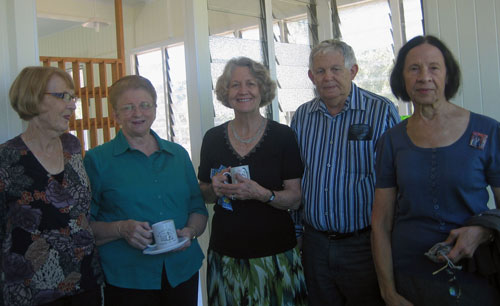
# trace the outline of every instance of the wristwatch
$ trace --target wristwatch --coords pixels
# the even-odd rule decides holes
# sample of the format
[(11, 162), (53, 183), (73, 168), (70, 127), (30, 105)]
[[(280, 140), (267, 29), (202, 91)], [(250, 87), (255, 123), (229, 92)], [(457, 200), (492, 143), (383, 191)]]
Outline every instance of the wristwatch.
[(271, 191), (271, 195), (269, 199), (265, 202), (267, 204), (272, 202), (272, 200), (273, 202), (275, 198), (275, 194), (273, 190), (269, 190)]

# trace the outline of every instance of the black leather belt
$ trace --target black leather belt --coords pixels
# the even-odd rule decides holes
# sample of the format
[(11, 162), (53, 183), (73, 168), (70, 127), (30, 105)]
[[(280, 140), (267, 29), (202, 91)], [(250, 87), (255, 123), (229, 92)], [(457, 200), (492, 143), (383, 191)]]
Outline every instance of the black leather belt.
[(353, 232), (345, 233), (341, 233), (333, 231), (319, 231), (309, 226), (307, 226), (311, 229), (326, 236), (330, 240), (339, 240), (348, 238), (367, 232), (371, 230), (371, 226), (368, 226), (362, 229)]

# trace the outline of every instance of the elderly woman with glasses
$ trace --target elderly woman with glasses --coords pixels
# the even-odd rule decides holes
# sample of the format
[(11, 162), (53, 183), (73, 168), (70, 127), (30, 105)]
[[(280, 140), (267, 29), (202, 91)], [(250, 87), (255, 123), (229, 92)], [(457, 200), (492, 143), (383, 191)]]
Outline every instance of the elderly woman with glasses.
[(9, 96), (11, 105), (21, 118), (27, 121), (27, 130), (0, 146), (0, 305), (101, 305), (101, 293), (102, 273), (90, 224), (90, 185), (83, 166), (79, 139), (67, 133), (69, 121), (75, 110), (74, 84), (70, 76), (63, 70), (52, 67), (26, 67), (19, 74), (10, 88)]
[(460, 69), (451, 52), (440, 40), (432, 36), (420, 36), (411, 40), (401, 48), (391, 75), (391, 88), (396, 97), (412, 102), (414, 109), (413, 115), (391, 129), (382, 137), (377, 146), (376, 174), (377, 178), (372, 220), (372, 243), (374, 258), (382, 296), (388, 305), (500, 305), (499, 291), (488, 282), (487, 276), (472, 272), (488, 262), (481, 262), (475, 267), (467, 264), (467, 259), (474, 255), (480, 245), (488, 247), (495, 232), (491, 229), (481, 226), (469, 226), (466, 222), (474, 215), (479, 215), (488, 210), (488, 184), (492, 189), (496, 206), (500, 208), (500, 126), (496, 120), (467, 110), (450, 102), (460, 86)]
[[(116, 122), (122, 127), (113, 140), (91, 150), (86, 154), (84, 162), (91, 182), (92, 192), (92, 227), (96, 236), (106, 280), (105, 301), (111, 305), (198, 305), (198, 273), (204, 257), (196, 238), (203, 233), (207, 220), (207, 213), (188, 153), (179, 145), (162, 139), (150, 128), (156, 116), (156, 92), (150, 81), (140, 76), (131, 75), (122, 78), (113, 84), (109, 92), (109, 101), (113, 108)], [(147, 247), (152, 243), (152, 224), (169, 219), (173, 220), (182, 243), (174, 250)]]

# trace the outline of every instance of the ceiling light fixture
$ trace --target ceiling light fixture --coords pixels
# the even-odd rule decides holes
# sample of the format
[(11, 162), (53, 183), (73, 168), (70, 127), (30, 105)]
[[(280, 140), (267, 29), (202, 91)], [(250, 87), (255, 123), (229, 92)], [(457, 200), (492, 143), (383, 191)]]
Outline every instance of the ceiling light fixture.
[(82, 24), (83, 27), (87, 28), (91, 28), (98, 32), (100, 31), (101, 26), (108, 26), (110, 23), (106, 21), (100, 20), (93, 18), (92, 18), (88, 21)]
[(97, 18), (97, 14), (96, 5), (97, 0), (94, 0), (93, 15), (93, 17), (91, 18), (86, 22), (82, 24), (83, 27), (88, 28), (94, 29), (97, 32), (99, 32), (101, 27), (110, 25), (110, 22), (106, 21), (102, 19)]

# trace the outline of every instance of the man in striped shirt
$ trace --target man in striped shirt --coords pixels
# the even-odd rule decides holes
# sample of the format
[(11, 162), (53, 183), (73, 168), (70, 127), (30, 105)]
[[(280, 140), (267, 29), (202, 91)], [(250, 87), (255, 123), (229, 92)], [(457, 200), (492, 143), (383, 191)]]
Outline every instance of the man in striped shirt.
[(354, 53), (350, 46), (340, 40), (328, 40), (322, 42), (310, 52), (308, 76), (316, 87), (318, 97), (300, 106), (292, 119), (291, 126), (296, 133), (305, 170), (302, 180), (303, 207), (302, 219), (305, 229), (303, 241), (303, 258), (310, 305), (384, 305), (380, 295), (371, 253), (370, 236), (371, 215), (375, 180), (374, 165), (376, 144), (382, 134), (400, 121), (398, 113), (394, 105), (390, 100), (360, 88), (352, 82), (358, 71), (358, 67)]

